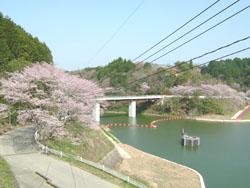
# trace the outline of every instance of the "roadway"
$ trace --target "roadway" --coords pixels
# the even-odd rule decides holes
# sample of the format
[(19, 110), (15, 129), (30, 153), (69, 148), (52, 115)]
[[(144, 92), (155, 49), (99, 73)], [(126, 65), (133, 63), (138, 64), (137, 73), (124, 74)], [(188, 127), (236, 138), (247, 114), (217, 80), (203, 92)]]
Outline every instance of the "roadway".
[[(105, 181), (100, 178), (96, 176), (71, 165), (68, 163), (40, 153), (38, 151), (37, 146), (34, 140), (34, 135), (35, 129), (32, 127), (27, 127), (23, 128), (19, 128), (8, 133), (0, 137), (0, 155), (7, 161), (11, 168), (14, 174), (18, 184), (20, 188), (50, 188), (54, 185), (61, 188), (90, 188), (94, 187), (111, 188), (117, 188), (117, 186)], [(43, 176), (51, 180), (52, 185), (47, 183), (47, 180)]]

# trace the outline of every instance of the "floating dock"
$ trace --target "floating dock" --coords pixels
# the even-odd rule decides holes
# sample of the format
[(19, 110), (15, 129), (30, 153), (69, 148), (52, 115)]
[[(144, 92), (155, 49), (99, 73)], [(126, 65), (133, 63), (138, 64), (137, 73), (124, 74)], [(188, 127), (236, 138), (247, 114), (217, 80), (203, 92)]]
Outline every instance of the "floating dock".
[(182, 129), (181, 138), (181, 144), (184, 146), (193, 146), (191, 147), (195, 146), (199, 146), (200, 144), (200, 138), (196, 136), (190, 136), (186, 134), (185, 133), (184, 129)]
[(193, 146), (191, 147), (195, 146), (199, 146), (200, 144), (200, 138), (196, 136), (191, 136), (184, 134), (181, 139), (181, 142), (183, 146)]

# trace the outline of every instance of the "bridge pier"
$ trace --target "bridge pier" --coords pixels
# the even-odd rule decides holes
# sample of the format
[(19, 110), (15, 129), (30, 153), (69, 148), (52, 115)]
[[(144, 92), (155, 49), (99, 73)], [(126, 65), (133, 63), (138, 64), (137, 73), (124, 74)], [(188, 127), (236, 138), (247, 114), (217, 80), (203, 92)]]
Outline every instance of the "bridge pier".
[(136, 101), (132, 100), (131, 102), (130, 100), (129, 107), (129, 117), (131, 117), (135, 118), (136, 116)]
[(99, 122), (100, 122), (100, 103), (96, 103), (94, 107), (93, 113), (94, 121)]

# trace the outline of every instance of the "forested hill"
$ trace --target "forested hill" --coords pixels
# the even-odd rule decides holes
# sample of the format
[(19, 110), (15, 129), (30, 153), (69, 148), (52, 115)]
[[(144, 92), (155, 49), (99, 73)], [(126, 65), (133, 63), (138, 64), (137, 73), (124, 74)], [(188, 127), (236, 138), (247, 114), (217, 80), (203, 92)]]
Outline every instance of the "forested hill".
[(197, 86), (203, 84), (217, 84), (221, 83), (227, 84), (239, 91), (246, 91), (250, 89), (250, 58), (241, 59), (237, 58), (220, 61), (210, 62), (208, 65), (201, 68), (193, 68), (192, 62), (183, 64), (180, 62), (175, 63), (176, 67), (170, 71), (164, 71), (160, 74), (155, 74), (154, 76), (138, 81), (138, 79), (147, 77), (147, 75), (153, 74), (168, 67), (155, 64), (145, 63), (133, 63), (129, 60), (119, 58), (114, 60), (107, 65), (103, 67), (87, 68), (82, 70), (74, 71), (73, 74), (77, 74), (84, 78), (96, 81), (105, 88), (109, 88), (105, 94), (168, 94), (170, 88), (180, 85), (188, 85)]
[(230, 59), (210, 62), (207, 66), (202, 69), (202, 74), (207, 73), (218, 79), (220, 79), (226, 82), (227, 84), (232, 85), (238, 84), (238, 86), (242, 89), (246, 90), (250, 88), (250, 58), (245, 58), (243, 59), (237, 58), (233, 59)]
[(45, 43), (40, 42), (38, 38), (32, 36), (28, 33), (21, 27), (14, 23), (10, 18), (6, 17), (0, 12), (0, 69), (1, 73), (7, 71), (14, 71), (20, 69), (27, 64), (30, 64), (34, 62), (38, 62), (44, 61), (52, 64), (53, 59), (50, 50)]

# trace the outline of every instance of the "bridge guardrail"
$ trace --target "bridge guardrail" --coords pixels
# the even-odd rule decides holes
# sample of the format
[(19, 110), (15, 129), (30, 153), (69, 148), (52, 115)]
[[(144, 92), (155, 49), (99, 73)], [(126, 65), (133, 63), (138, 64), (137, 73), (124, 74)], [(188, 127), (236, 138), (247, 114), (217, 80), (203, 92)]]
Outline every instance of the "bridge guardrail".
[(90, 161), (78, 156), (75, 156), (71, 154), (64, 153), (61, 151), (56, 150), (44, 145), (38, 141), (39, 135), (38, 131), (36, 131), (34, 135), (35, 140), (41, 150), (47, 154), (51, 153), (60, 157), (63, 157), (75, 160), (93, 167), (103, 171), (130, 184), (136, 187), (141, 188), (147, 188), (147, 186), (142, 183), (139, 182), (129, 176), (123, 174), (110, 168), (106, 167), (106, 166), (99, 163), (96, 163), (92, 161)]

